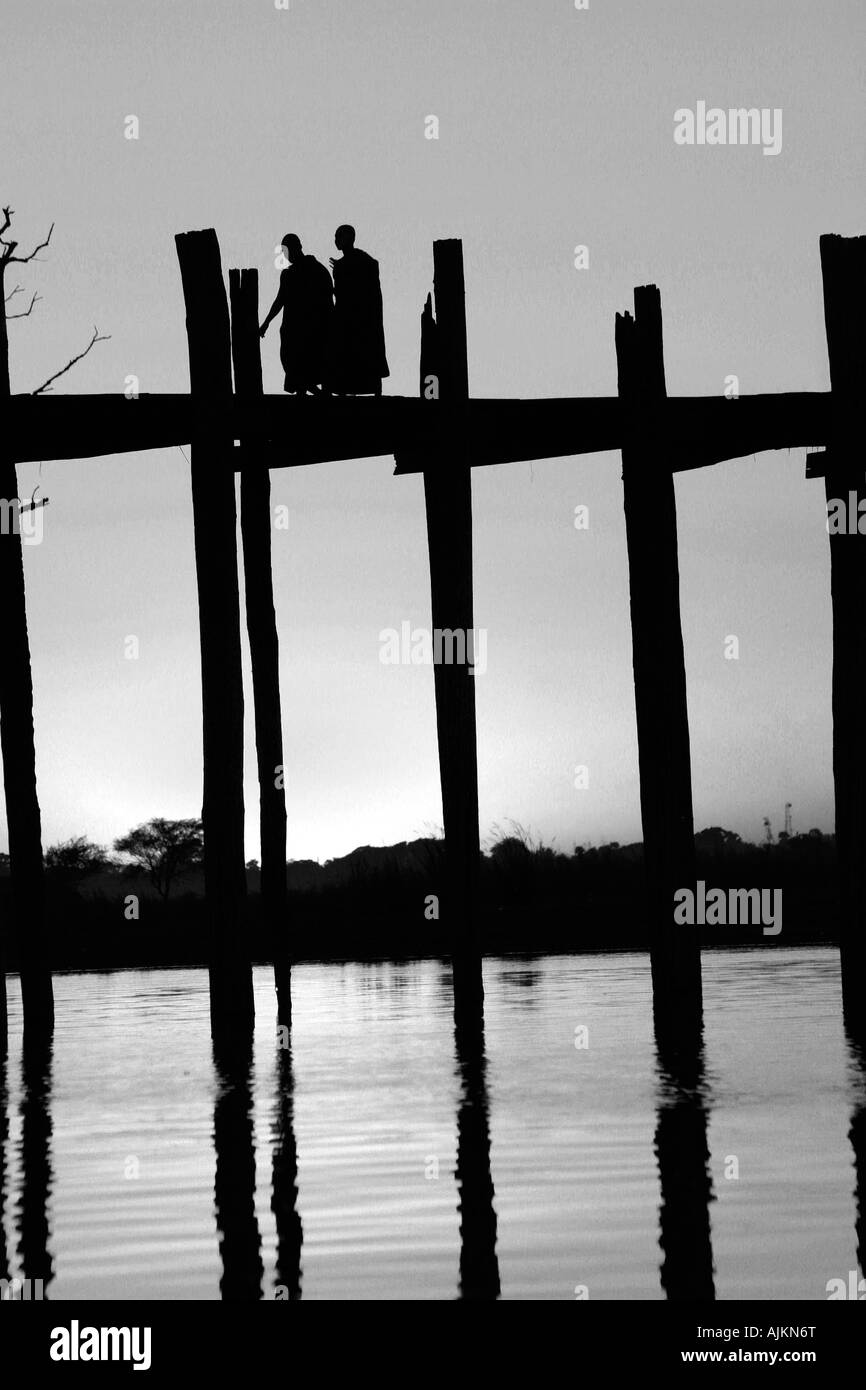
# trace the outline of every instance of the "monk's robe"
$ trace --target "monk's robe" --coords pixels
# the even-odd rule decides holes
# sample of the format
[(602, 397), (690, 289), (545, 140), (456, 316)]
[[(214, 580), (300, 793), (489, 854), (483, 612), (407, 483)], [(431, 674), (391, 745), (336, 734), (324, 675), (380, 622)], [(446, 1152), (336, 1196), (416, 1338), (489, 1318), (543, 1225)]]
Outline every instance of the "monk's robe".
[(362, 250), (354, 247), (333, 263), (336, 322), (333, 385), (335, 390), (352, 394), (379, 393), (382, 379), (390, 375), (386, 358), (383, 319), (383, 310), (378, 261)]
[(333, 352), (334, 307), (332, 281), (327, 268), (311, 255), (305, 255), (281, 272), (279, 293), (283, 312), (280, 333), (280, 355), (285, 377), (285, 391), (300, 392), (328, 382)]

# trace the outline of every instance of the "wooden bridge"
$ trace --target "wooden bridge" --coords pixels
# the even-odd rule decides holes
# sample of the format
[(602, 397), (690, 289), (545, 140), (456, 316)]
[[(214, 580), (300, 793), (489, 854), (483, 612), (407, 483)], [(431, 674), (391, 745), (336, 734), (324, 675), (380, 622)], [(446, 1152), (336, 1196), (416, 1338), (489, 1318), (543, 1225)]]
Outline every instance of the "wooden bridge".
[[(866, 237), (824, 236), (820, 244), (832, 391), (739, 397), (667, 397), (660, 296), (654, 285), (634, 289), (634, 312), (616, 316), (617, 398), (526, 400), (470, 399), (461, 241), (434, 242), (434, 291), (422, 310), (419, 398), (295, 398), (263, 395), (256, 271), (231, 271), (227, 300), (216, 233), (209, 229), (176, 237), (186, 310), (191, 388), (187, 395), (13, 397), (0, 381), (0, 471), (5, 498), (17, 497), (16, 462), (98, 456), (189, 443), (200, 625), (203, 706), (205, 882), (212, 931), (211, 1016), (215, 1033), (253, 1019), (252, 976), (241, 925), (244, 895), (243, 710), (235, 473), (241, 473), (241, 529), (260, 791), (262, 893), (273, 941), (280, 1020), (290, 1017), (290, 966), (286, 908), (286, 827), (277, 636), (270, 559), (270, 468), (393, 454), (398, 474), (423, 473), (434, 629), (473, 630), (471, 468), (616, 449), (622, 452), (644, 849), (656, 1019), (667, 1028), (700, 1026), (700, 957), (693, 934), (673, 923), (673, 891), (695, 882), (690, 755), (678, 572), (674, 474), (771, 449), (823, 444), (806, 475), (825, 478), (827, 497), (866, 496), (860, 430), (866, 312)], [(858, 736), (866, 692), (866, 537), (829, 536), (833, 627), (834, 768), (845, 1013), (863, 1014), (866, 910), (866, 750)], [(21, 942), (25, 1027), (48, 1027), (53, 1019), (52, 985), (45, 945), (40, 821), (36, 794), (31, 682), (20, 536), (0, 536), (0, 612), (6, 637), (0, 706), (14, 904)], [(456, 1006), (483, 998), (477, 928), (479, 841), (474, 682), (469, 666), (442, 663), (434, 671), (447, 874), (441, 914), (451, 933)]]
[[(4, 407), (4, 432), (15, 462), (74, 459), (189, 444), (203, 424), (217, 424), (226, 437), (256, 441), (256, 457), (272, 468), (395, 455), (398, 474), (422, 471), (421, 450), (443, 450), (441, 464), (447, 469), (452, 438), (458, 433), (472, 467), (620, 450), (635, 433), (632, 415), (619, 398), (522, 400), (469, 399), (460, 404), (398, 396), (342, 398), (262, 397), (258, 405), (234, 398), (216, 408), (201, 410), (190, 395), (142, 394), (129, 400), (115, 395), (13, 396)], [(723, 396), (664, 398), (641, 414), (640, 437), (655, 436), (664, 443), (672, 472), (695, 469), (759, 451), (792, 447), (830, 437), (833, 418), (832, 393), (777, 393), (739, 398), (735, 413)]]

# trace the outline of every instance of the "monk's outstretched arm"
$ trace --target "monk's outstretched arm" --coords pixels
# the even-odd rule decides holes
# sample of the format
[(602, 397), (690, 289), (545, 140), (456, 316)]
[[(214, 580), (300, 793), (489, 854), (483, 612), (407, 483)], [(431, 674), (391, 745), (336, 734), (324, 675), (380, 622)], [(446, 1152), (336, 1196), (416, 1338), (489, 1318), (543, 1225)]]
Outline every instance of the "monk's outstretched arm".
[(264, 337), (268, 327), (273, 318), (279, 313), (284, 304), (283, 290), (283, 286), (281, 285), (266, 318), (262, 324), (260, 330), (260, 337)]

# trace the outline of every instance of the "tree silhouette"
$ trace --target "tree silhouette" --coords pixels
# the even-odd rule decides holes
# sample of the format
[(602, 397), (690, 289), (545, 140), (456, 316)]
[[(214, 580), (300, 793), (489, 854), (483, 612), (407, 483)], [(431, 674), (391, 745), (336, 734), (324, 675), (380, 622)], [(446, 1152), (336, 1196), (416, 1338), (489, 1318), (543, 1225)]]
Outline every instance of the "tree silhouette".
[(100, 872), (108, 866), (109, 860), (103, 847), (92, 842), (86, 836), (81, 835), (51, 846), (45, 852), (45, 869), (67, 882), (74, 883), (93, 873)]
[[(0, 723), (14, 913), (22, 954), (21, 982), (25, 1019), (47, 1029), (53, 1025), (53, 996), (44, 920), (44, 869), (40, 810), (36, 786), (32, 679), (20, 528), (20, 505), (15, 460), (0, 449), (0, 500), (12, 524), (0, 526), (0, 621), (4, 635), (4, 651), (0, 669)], [(27, 254), (19, 254), (19, 242), (9, 235), (14, 212), (5, 205), (0, 228), (0, 418), (11, 395), (7, 321), (30, 317), (40, 297), (33, 291), (27, 308), (13, 313), (7, 308), (23, 290), (20, 284), (6, 290), (6, 270), (11, 265), (30, 265), (49, 244), (53, 230)], [(89, 345), (34, 390), (35, 395), (50, 390), (53, 383), (87, 354), (101, 337), (95, 327)], [(0, 990), (0, 1027), (5, 1035), (5, 988)]]
[[(28, 255), (17, 255), (18, 241), (6, 237), (15, 213), (7, 206), (2, 209), (3, 221), (0, 227), (0, 292), (3, 300), (4, 312), (0, 317), (0, 395), (6, 396), (10, 395), (10, 384), (8, 358), (8, 341), (6, 325), (8, 321), (29, 317), (41, 298), (36, 292), (32, 293), (27, 309), (16, 313), (7, 312), (6, 307), (16, 295), (23, 292), (22, 285), (16, 285), (7, 293), (5, 286), (5, 274), (8, 266), (14, 264), (24, 265), (38, 260), (38, 253), (49, 245), (54, 227), (53, 222), (46, 237)], [(94, 327), (91, 340), (82, 351), (74, 356), (62, 367), (33, 390), (32, 394), (41, 394), (51, 390), (53, 383), (87, 355), (97, 342), (107, 340), (108, 335), (100, 335), (98, 329)]]
[(172, 885), (177, 876), (202, 863), (203, 857), (203, 832), (201, 819), (173, 820), (155, 818), (129, 831), (125, 836), (115, 840), (113, 848), (116, 852), (127, 855), (141, 868), (145, 870), (163, 902), (167, 902)]

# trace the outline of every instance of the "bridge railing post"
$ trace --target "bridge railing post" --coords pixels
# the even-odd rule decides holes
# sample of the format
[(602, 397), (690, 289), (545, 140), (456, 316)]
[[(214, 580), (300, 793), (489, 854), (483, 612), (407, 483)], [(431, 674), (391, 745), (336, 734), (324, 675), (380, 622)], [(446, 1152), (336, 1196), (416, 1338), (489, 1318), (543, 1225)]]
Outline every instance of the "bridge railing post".
[[(271, 494), (269, 469), (258, 454), (255, 440), (243, 440), (240, 491), (246, 618), (251, 660), (260, 807), (261, 897), (271, 947), (280, 1023), (291, 1020), (291, 966), (288, 939), (286, 872), (286, 810), (279, 668), (279, 641), (275, 614), (271, 557)], [(232, 352), (236, 396), (249, 401), (263, 396), (258, 310), (258, 274), (257, 269), (229, 270)]]
[[(455, 1003), (483, 997), (477, 912), (480, 857), (475, 699), (472, 547), (471, 466), (465, 454), (465, 442), (457, 432), (448, 441), (449, 456), (426, 460), (423, 472), (430, 569), (436, 711), (446, 859), (446, 891), (442, 915), (449, 928), (454, 966)], [(453, 239), (434, 242), (434, 321), (429, 298), (422, 319), (421, 396), (452, 403), (468, 399), (468, 369), (462, 241)], [(444, 637), (437, 647), (437, 634), (457, 634), (458, 658), (462, 639), (463, 660), (449, 660)]]
[[(9, 847), (12, 917), (19, 960), (25, 1033), (49, 1033), (54, 1025), (54, 1003), (47, 930), (41, 816), (37, 790), (31, 656), (28, 629), (22, 543), (20, 531), (17, 475), (13, 453), (7, 447), (6, 433), (10, 394), (7, 329), (4, 312), (0, 312), (0, 424), (3, 430), (3, 446), (0, 450), (0, 506), (3, 512), (0, 528), (0, 624), (3, 636), (3, 651), (0, 657), (0, 735)], [(7, 1033), (4, 922), (0, 928), (0, 1053), (5, 1052)], [(0, 305), (2, 309), (5, 263), (0, 262)]]
[(633, 441), (622, 449), (624, 502), (629, 568), (631, 622), (643, 837), (655, 1015), (657, 1025), (690, 1027), (700, 1023), (702, 1008), (700, 954), (694, 928), (674, 923), (674, 892), (695, 887), (694, 835), (685, 668), (680, 616), (675, 495), (671, 465), (651, 429), (641, 434), (641, 405), (651, 417), (653, 402), (666, 397), (660, 294), (654, 285), (634, 290), (634, 314), (616, 315), (616, 342), (619, 396), (634, 403)]
[(833, 765), (835, 794), (835, 833), (838, 865), (842, 983), (846, 1020), (861, 1032), (866, 1024), (866, 744), (862, 736), (863, 711), (866, 706), (866, 538), (857, 524), (838, 526), (830, 520), (831, 503), (841, 502), (846, 518), (859, 518), (861, 504), (866, 511), (866, 482), (862, 449), (862, 399), (866, 371), (866, 236), (848, 238), (827, 234), (820, 239), (826, 330), (833, 404), (834, 432), (826, 454), (818, 456), (824, 463), (831, 568)]
[(203, 716), (203, 804), (205, 895), (211, 935), (210, 979), (211, 1019), (213, 1034), (251, 1026), (254, 1014), (251, 964), (244, 937), (245, 879), (243, 779), (243, 706), (233, 443), (221, 426), (208, 423), (214, 407), (229, 403), (232, 391), (230, 325), (218, 240), (213, 228), (175, 236), (186, 308), (191, 394), (197, 411), (191, 445), (191, 476), (199, 614)]

